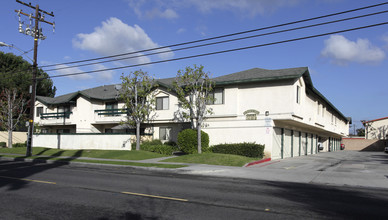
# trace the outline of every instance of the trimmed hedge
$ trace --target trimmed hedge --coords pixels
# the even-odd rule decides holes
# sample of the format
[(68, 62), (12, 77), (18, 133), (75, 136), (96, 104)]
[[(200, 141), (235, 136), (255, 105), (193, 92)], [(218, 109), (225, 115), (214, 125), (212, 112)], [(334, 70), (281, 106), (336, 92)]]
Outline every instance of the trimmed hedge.
[[(189, 154), (198, 153), (197, 130), (190, 129), (186, 129), (178, 133), (177, 143), (180, 149), (183, 153)], [(204, 152), (208, 151), (209, 143), (209, 136), (206, 132), (202, 131), (201, 132), (201, 142), (202, 152)]]
[(140, 149), (144, 151), (148, 151), (165, 155), (172, 155), (177, 149), (174, 147), (170, 145), (162, 145), (164, 144), (159, 145), (147, 144), (142, 144), (140, 148)]
[[(150, 145), (163, 145), (163, 144), (160, 140), (156, 139), (154, 140), (141, 142), (143, 143), (140, 144), (140, 148), (142, 151), (141, 147), (143, 144)], [(135, 150), (136, 148), (136, 142), (133, 142), (131, 145), (132, 149)]]
[[(154, 140), (148, 141), (144, 141), (140, 146), (140, 150), (142, 150), (157, 153), (165, 155), (171, 155), (175, 152), (179, 150), (178, 149), (176, 145), (177, 144), (173, 145), (174, 142), (166, 142), (164, 145), (161, 140), (156, 139)], [(131, 144), (132, 148), (132, 150), (135, 150), (136, 148), (136, 142), (135, 142)]]
[(26, 147), (26, 143), (14, 143), (16, 144), (12, 144), (13, 148), (22, 147)]
[(215, 145), (210, 148), (213, 153), (217, 153), (230, 154), (239, 155), (249, 157), (259, 158), (263, 158), (264, 154), (264, 145), (262, 145), (254, 143), (247, 143), (243, 143), (223, 144)]
[(6, 147), (6, 145), (7, 147), (6, 142), (0, 142), (0, 147)]

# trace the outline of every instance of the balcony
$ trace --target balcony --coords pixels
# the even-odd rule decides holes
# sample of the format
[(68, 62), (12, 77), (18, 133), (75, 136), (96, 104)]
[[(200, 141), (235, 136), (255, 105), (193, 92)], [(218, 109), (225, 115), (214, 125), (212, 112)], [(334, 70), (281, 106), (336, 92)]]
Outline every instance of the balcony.
[(126, 116), (130, 113), (129, 110), (130, 109), (103, 109), (99, 110), (95, 110), (95, 122), (98, 123), (115, 123), (119, 122)]
[(71, 121), (71, 114), (72, 116), (73, 112), (58, 112), (56, 113), (41, 113), (40, 115), (40, 119), (41, 120), (37, 121), (43, 125), (67, 125), (72, 124)]
[(120, 116), (124, 114), (126, 115), (129, 114), (129, 109), (103, 109), (101, 110), (95, 110), (95, 113), (97, 113), (97, 115), (110, 116)]
[(73, 113), (71, 112), (59, 112), (55, 113), (41, 113), (40, 116), (41, 119), (51, 119), (55, 118), (53, 119), (65, 118), (69, 119), (71, 114)]

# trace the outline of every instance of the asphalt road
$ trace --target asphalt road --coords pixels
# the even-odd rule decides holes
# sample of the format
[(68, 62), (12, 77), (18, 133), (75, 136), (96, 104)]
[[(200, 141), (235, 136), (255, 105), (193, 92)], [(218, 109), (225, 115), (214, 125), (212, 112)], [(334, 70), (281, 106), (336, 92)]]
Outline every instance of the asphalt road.
[(346, 187), (299, 183), (211, 177), (160, 172), (140, 169), (117, 167), (104, 167), (83, 165), (39, 164), (25, 162), (5, 161), (0, 161), (0, 219), (377, 219), (387, 219), (388, 190), (376, 188)]

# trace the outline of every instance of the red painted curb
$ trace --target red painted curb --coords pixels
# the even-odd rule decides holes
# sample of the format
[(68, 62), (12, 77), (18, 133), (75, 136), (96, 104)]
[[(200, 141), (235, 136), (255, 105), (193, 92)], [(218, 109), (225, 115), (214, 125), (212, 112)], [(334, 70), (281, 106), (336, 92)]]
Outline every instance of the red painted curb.
[(271, 161), (271, 158), (265, 158), (267, 159), (263, 159), (258, 161), (251, 162), (245, 165), (244, 167), (247, 167), (258, 164)]

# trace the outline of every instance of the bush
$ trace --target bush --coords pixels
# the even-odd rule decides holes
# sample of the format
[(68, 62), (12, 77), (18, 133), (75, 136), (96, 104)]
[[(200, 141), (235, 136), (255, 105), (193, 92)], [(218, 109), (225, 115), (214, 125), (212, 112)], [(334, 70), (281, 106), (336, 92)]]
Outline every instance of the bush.
[(245, 143), (224, 144), (215, 145), (210, 148), (210, 149), (213, 153), (217, 153), (230, 154), (239, 155), (249, 157), (255, 157), (263, 158), (264, 154), (264, 145), (257, 144), (253, 143), (247, 143), (243, 142)]
[(161, 145), (149, 144), (142, 144), (140, 148), (141, 150), (148, 151), (165, 155), (172, 155), (176, 150), (175, 146), (174, 148), (173, 146), (160, 144)]
[[(190, 154), (196, 153), (198, 152), (197, 139), (197, 130), (190, 129), (186, 129), (178, 133), (177, 143), (181, 151), (185, 153)], [(203, 131), (201, 131), (201, 140), (202, 152), (206, 152), (209, 146), (209, 137), (207, 133)]]
[(7, 147), (6, 142), (0, 142), (0, 147), (6, 147), (6, 145)]
[(16, 148), (19, 147), (26, 147), (26, 143), (14, 143), (16, 144), (12, 144), (12, 147)]
[(169, 145), (175, 147), (177, 147), (177, 143), (173, 141), (167, 141), (169, 142), (165, 142), (164, 145)]
[[(163, 144), (160, 140), (156, 139), (155, 140), (147, 141), (142, 142), (140, 145), (140, 149), (142, 150), (141, 146), (145, 144), (146, 145), (163, 145)], [(135, 150), (136, 148), (136, 142), (133, 142), (131, 145), (132, 149)]]

